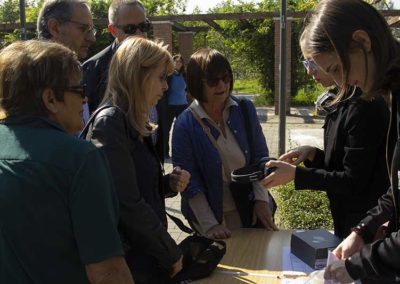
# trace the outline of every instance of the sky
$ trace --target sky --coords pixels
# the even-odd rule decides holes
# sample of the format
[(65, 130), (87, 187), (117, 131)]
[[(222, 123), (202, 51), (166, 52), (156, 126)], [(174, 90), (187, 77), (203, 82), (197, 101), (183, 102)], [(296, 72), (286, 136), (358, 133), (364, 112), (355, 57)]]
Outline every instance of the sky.
[[(212, 8), (217, 4), (224, 1), (220, 0), (187, 0), (186, 13), (191, 13), (196, 6), (198, 6), (204, 14), (206, 12), (211, 8)], [(246, 0), (242, 2), (253, 2), (251, 1), (246, 1)], [(400, 0), (396, 0), (399, 1), (400, 1)], [(236, 2), (238, 1), (233, 1)]]
[[(187, 0), (187, 6), (186, 13), (191, 13), (193, 10), (195, 6), (199, 6), (199, 7), (202, 11), (204, 13), (208, 11), (208, 9), (212, 8), (217, 4), (224, 1), (220, 0)], [(400, 0), (391, 0), (394, 2), (395, 6), (396, 9), (400, 9)], [(246, 0), (243, 2), (252, 2), (250, 1), (246, 1)], [(258, 1), (253, 1), (256, 2)]]

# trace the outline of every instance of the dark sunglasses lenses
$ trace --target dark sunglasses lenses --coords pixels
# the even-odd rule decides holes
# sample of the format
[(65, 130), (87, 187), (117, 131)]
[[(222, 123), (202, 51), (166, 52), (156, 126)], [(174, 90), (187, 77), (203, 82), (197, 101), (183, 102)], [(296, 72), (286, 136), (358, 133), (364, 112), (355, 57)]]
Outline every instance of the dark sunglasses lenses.
[(217, 86), (220, 80), (224, 82), (225, 83), (230, 83), (231, 80), (229, 75), (223, 75), (225, 76), (212, 78), (207, 79), (206, 83), (207, 83), (208, 86), (213, 87)]
[(122, 29), (126, 34), (130, 34), (132, 35), (137, 33), (137, 30), (139, 30), (144, 33), (145, 33), (149, 32), (152, 26), (150, 22), (148, 20), (144, 22), (137, 25), (131, 24), (126, 25), (122, 27)]

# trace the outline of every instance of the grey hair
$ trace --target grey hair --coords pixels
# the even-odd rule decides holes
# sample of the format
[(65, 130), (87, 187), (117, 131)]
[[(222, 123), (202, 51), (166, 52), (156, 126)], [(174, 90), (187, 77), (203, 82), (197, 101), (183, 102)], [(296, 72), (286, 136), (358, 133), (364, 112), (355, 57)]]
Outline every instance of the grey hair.
[(71, 17), (73, 12), (73, 8), (75, 4), (83, 4), (90, 8), (86, 0), (48, 0), (44, 2), (44, 3), (40, 11), (37, 22), (37, 34), (39, 39), (51, 39), (51, 35), (48, 29), (48, 21), (53, 18), (59, 22), (64, 22), (69, 21)]
[(119, 11), (122, 6), (138, 6), (142, 8), (145, 14), (146, 14), (144, 5), (139, 1), (137, 0), (113, 0), (109, 7), (108, 14), (108, 19), (110, 24), (115, 25), (117, 24), (117, 20), (119, 15)]

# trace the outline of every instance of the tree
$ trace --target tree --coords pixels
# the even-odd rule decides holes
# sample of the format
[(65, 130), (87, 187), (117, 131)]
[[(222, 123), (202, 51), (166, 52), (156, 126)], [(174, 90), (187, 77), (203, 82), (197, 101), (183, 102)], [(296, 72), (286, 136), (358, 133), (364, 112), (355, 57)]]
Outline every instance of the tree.
[(0, 21), (3, 23), (15, 23), (19, 21), (19, 4), (18, 0), (6, 0), (0, 4)]
[(142, 2), (146, 8), (147, 14), (152, 16), (155, 15), (168, 15), (181, 14), (185, 13), (187, 0), (143, 0)]

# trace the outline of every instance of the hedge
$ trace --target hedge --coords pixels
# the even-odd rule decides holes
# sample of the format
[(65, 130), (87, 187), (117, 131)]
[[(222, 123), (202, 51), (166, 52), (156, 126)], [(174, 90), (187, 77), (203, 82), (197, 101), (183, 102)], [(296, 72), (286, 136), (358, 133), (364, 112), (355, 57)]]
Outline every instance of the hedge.
[(329, 202), (325, 192), (320, 191), (302, 190), (295, 190), (293, 182), (289, 183), (289, 184), (277, 187), (272, 190), (272, 193), (277, 203), (278, 208), (276, 215), (276, 224), (283, 229), (309, 229), (324, 228), (328, 230), (333, 230), (333, 223), (329, 207)]

